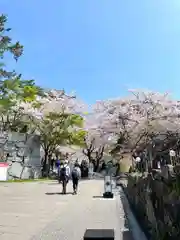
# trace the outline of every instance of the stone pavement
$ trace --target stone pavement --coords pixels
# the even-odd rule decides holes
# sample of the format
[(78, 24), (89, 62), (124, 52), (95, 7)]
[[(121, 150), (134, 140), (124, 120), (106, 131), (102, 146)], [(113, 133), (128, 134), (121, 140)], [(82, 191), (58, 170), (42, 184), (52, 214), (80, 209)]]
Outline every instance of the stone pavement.
[(69, 194), (65, 195), (59, 194), (61, 185), (60, 185), (55, 182), (16, 183), (0, 183), (0, 198), (1, 202), (0, 207), (0, 239), (3, 240), (15, 239), (20, 240), (36, 240), (45, 239), (54, 240), (58, 239), (65, 240), (78, 240), (82, 239), (86, 228), (114, 228), (115, 230), (116, 240), (132, 240), (126, 221), (122, 204), (118, 193), (117, 191), (114, 199), (109, 199), (105, 200), (101, 196), (103, 192), (103, 180), (89, 180), (80, 182), (80, 190), (78, 195), (71, 195), (72, 189), (71, 183), (69, 183), (68, 188)]

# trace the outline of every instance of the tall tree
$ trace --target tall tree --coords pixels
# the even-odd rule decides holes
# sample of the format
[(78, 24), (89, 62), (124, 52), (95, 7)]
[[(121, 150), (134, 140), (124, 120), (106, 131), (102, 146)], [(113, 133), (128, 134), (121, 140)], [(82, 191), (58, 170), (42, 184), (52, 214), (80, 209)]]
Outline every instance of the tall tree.
[(54, 113), (50, 112), (49, 114), (44, 116), (40, 119), (35, 119), (34, 121), (34, 125), (36, 129), (36, 133), (37, 132), (40, 134), (41, 138), (41, 145), (44, 151), (44, 162), (50, 166), (50, 162), (47, 160), (50, 160), (49, 156), (51, 156), (56, 150), (59, 146), (67, 144), (79, 145), (80, 147), (83, 143), (84, 135), (85, 134), (83, 130), (81, 130), (81, 129), (83, 122), (83, 118), (78, 115), (66, 113), (62, 112), (63, 113)]
[[(0, 59), (1, 57), (0, 66), (0, 114), (1, 130), (20, 130), (19, 126), (21, 125), (22, 128), (24, 128), (23, 123), (24, 116), (23, 112), (23, 108), (20, 106), (22, 102), (31, 102), (36, 100), (36, 95), (42, 95), (43, 92), (42, 89), (36, 86), (34, 80), (23, 80), (21, 74), (16, 74), (15, 70), (9, 71), (5, 63), (5, 57), (7, 53), (11, 53), (14, 58), (17, 61), (19, 57), (23, 54), (23, 46), (19, 42), (13, 43), (12, 39), (8, 36), (11, 29), (6, 26), (7, 20), (7, 16), (3, 15), (0, 15)], [(23, 115), (23, 120), (22, 118)]]
[(85, 121), (85, 125), (86, 135), (84, 139), (85, 144), (84, 145), (83, 150), (83, 154), (88, 158), (89, 162), (93, 162), (94, 166), (94, 170), (97, 171), (99, 168), (101, 162), (102, 162), (105, 151), (108, 150), (109, 145), (111, 145), (111, 141), (110, 140), (111, 134), (107, 133), (103, 128), (104, 127), (102, 123), (104, 123), (104, 119), (105, 120), (103, 115), (99, 115), (94, 112), (92, 112), (92, 113), (88, 115), (88, 114), (84, 117)]
[[(138, 148), (145, 149), (149, 152), (151, 152), (154, 144), (154, 140), (163, 133), (166, 134), (170, 131), (175, 133), (179, 131), (180, 127), (179, 122), (180, 110), (180, 106), (179, 101), (173, 100), (167, 93), (163, 94), (158, 93), (154, 92), (150, 92), (141, 90), (131, 90), (131, 95), (124, 99), (121, 98), (117, 99), (97, 102), (96, 106), (94, 107), (95, 111), (100, 117), (101, 121), (101, 125), (105, 132), (112, 133), (118, 140), (116, 144), (116, 148), (120, 151), (128, 150), (132, 152)], [(152, 157), (149, 162), (152, 162)], [(153, 156), (150, 153), (149, 156)]]

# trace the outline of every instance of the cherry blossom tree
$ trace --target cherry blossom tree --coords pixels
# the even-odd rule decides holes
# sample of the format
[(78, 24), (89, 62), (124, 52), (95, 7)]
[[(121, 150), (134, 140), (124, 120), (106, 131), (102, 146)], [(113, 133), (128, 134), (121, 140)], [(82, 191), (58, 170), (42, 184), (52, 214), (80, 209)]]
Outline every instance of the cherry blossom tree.
[(44, 90), (43, 95), (44, 96), (37, 96), (37, 97), (34, 101), (29, 103), (25, 102), (21, 102), (16, 106), (19, 108), (23, 108), (26, 113), (36, 118), (40, 118), (46, 115), (51, 112), (59, 113), (63, 112), (76, 114), (83, 115), (83, 112), (88, 111), (85, 109), (87, 109), (86, 105), (75, 96), (72, 96), (67, 94), (62, 90)]
[(76, 97), (67, 95), (64, 91), (59, 91), (51, 90), (45, 92), (43, 97), (38, 97), (33, 104), (28, 104), (26, 103), (22, 106), (25, 112), (27, 113), (31, 120), (31, 125), (30, 130), (37, 134), (41, 135), (41, 145), (44, 152), (44, 162), (45, 166), (48, 162), (48, 172), (51, 158), (51, 155), (55, 152), (57, 148), (59, 149), (61, 145), (76, 145), (81, 146), (85, 135), (85, 131), (83, 129), (83, 111), (85, 108), (85, 104), (81, 103)]
[(93, 133), (91, 129), (91, 132), (87, 132), (86, 136), (84, 138), (84, 142), (85, 142), (83, 150), (82, 150), (84, 155), (87, 156), (88, 160), (94, 164), (94, 171), (97, 171), (99, 167), (101, 161), (103, 157), (105, 148), (105, 143), (102, 141), (101, 136), (100, 136), (95, 132)]
[(119, 145), (119, 149), (123, 149), (128, 148), (131, 152), (138, 147), (143, 144), (144, 148), (148, 146), (152, 147), (153, 139), (157, 138), (160, 134), (170, 132), (179, 132), (180, 127), (179, 123), (180, 109), (180, 103), (177, 101), (172, 99), (169, 94), (163, 94), (152, 92), (140, 90), (130, 90), (131, 95), (126, 98), (120, 99), (114, 99), (106, 101), (98, 101), (94, 107), (94, 110), (100, 118), (101, 126), (104, 130), (104, 132), (114, 134), (114, 136), (118, 137), (117, 145)]
[(112, 140), (112, 134), (106, 133), (102, 126), (100, 121), (101, 119), (97, 113), (93, 112), (91, 112), (91, 113), (85, 116), (84, 117), (84, 130), (86, 131), (86, 135), (84, 138), (84, 145), (83, 152), (86, 157), (87, 155), (88, 160), (94, 164), (94, 170), (98, 172), (100, 164), (102, 162), (103, 158), (105, 152), (108, 152), (108, 146), (111, 144)]

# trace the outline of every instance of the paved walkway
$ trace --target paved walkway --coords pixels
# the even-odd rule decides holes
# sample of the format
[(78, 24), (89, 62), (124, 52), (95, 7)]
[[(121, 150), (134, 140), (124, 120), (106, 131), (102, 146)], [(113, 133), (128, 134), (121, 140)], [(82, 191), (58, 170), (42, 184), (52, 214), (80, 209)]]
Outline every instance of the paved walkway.
[(78, 240), (82, 239), (86, 228), (115, 228), (116, 240), (131, 240), (130, 234), (127, 228), (122, 204), (118, 192), (113, 200), (105, 200), (101, 198), (103, 191), (103, 180), (89, 180), (80, 182), (80, 190), (78, 195), (72, 195), (71, 182), (68, 186), (68, 190), (69, 194), (65, 195), (59, 194), (60, 190), (60, 185), (55, 182), (33, 183), (0, 183), (0, 211), (1, 215), (0, 220), (0, 239), (3, 240), (15, 239), (22, 240), (44, 240), (48, 239), (54, 240), (58, 239), (65, 240)]

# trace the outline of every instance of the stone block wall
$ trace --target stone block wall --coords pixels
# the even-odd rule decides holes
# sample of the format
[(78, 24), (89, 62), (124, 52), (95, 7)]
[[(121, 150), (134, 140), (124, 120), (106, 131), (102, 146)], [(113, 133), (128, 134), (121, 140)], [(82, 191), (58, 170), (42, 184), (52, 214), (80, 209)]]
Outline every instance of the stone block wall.
[(176, 240), (180, 239), (180, 179), (180, 166), (174, 166), (168, 165), (159, 170), (154, 170), (150, 173), (141, 174), (139, 173), (133, 173), (129, 176), (128, 181), (127, 187), (125, 189), (130, 202), (135, 210), (135, 214), (136, 213), (143, 227), (150, 238), (154, 240)]
[(5, 132), (0, 134), (0, 161), (5, 161), (9, 164), (8, 173), (8, 179), (22, 179), (39, 178), (41, 175), (41, 169), (40, 146), (40, 136), (34, 135), (30, 135), (22, 133), (14, 133), (16, 132), (6, 133)]

